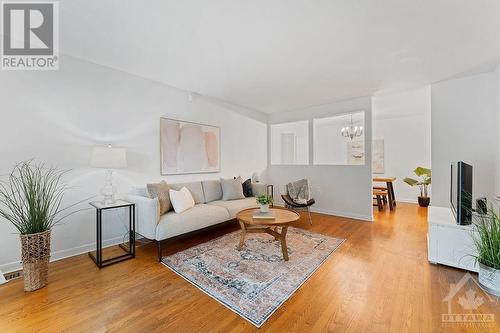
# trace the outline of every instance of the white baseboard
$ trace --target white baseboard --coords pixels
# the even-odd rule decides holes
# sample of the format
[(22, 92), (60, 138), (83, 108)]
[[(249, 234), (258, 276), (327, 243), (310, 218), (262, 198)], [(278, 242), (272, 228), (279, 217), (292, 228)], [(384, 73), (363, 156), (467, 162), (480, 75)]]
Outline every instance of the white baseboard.
[(411, 199), (409, 198), (401, 198), (397, 197), (396, 201), (398, 202), (411, 203), (418, 204), (418, 199), (416, 198)]
[[(59, 251), (51, 252), (50, 262), (52, 262), (82, 254), (95, 250), (95, 243), (91, 243), (73, 248), (61, 250)], [(14, 262), (0, 265), (0, 271), (7, 273), (18, 270), (22, 269), (22, 265), (20, 261)], [(118, 237), (106, 240), (103, 240), (103, 248), (113, 246), (119, 244), (123, 242), (123, 237)]]
[[(344, 212), (326, 209), (315, 206), (311, 206), (311, 212), (321, 213), (322, 214), (341, 217), (355, 219), (364, 221), (373, 222), (373, 220), (372, 216), (368, 216), (359, 214), (356, 214), (348, 212)], [(284, 201), (280, 200), (275, 200), (275, 204), (279, 206), (284, 206)]]
[(372, 216), (368, 216), (359, 214), (355, 214), (348, 212), (343, 212), (339, 211), (331, 210), (315, 207), (311, 207), (311, 212), (314, 212), (329, 215), (341, 217), (354, 219), (369, 222), (373, 222), (373, 220)]

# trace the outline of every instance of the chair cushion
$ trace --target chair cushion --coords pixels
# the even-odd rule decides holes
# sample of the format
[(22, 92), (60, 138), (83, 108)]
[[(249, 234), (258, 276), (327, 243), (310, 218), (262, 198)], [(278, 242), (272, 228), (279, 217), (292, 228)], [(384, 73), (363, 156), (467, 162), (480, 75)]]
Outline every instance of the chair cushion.
[(219, 180), (209, 180), (205, 181), (202, 181), (202, 185), (206, 203), (217, 200), (221, 200), (222, 198), (222, 189), (221, 184)]
[(190, 191), (193, 198), (196, 204), (203, 203), (205, 203), (205, 199), (202, 186), (201, 181), (197, 181), (199, 182), (191, 182), (175, 184), (169, 184), (171, 188), (177, 191), (181, 190), (183, 186), (184, 187), (185, 187)]
[(250, 197), (242, 199), (226, 201), (222, 200), (210, 202), (208, 205), (213, 205), (215, 206), (224, 207), (229, 213), (230, 218), (235, 218), (237, 213), (245, 209), (250, 208), (255, 208), (260, 207), (256, 201), (255, 197)]
[(162, 240), (206, 227), (226, 221), (230, 219), (227, 209), (213, 205), (203, 204), (197, 204), (192, 208), (179, 214), (172, 211), (162, 216), (156, 229), (156, 240)]
[(315, 199), (313, 198), (309, 199), (306, 204), (300, 204), (294, 201), (293, 200), (289, 195), (281, 195), (282, 199), (284, 200), (287, 205), (294, 207), (307, 207), (312, 205), (315, 204)]
[(221, 178), (220, 180), (222, 189), (223, 196), (222, 194), (222, 200), (232, 200), (241, 199), (245, 198), (243, 191), (241, 177), (237, 177), (239, 178), (231, 179), (225, 179)]
[(160, 216), (172, 209), (169, 193), (170, 187), (164, 180), (159, 183), (147, 184), (147, 190), (149, 198), (158, 198), (159, 203)]

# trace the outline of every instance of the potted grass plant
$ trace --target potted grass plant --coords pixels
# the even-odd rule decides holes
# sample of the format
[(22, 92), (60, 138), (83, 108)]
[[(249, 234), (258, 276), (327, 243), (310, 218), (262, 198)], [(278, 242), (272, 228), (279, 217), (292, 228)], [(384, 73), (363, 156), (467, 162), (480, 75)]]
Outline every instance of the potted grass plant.
[(474, 226), (473, 241), (477, 254), (474, 256), (479, 266), (479, 283), (484, 290), (496, 296), (500, 296), (500, 216), (497, 210), (491, 204), (486, 214), (474, 214)]
[(25, 161), (16, 165), (6, 180), (0, 181), (0, 216), (13, 225), (20, 232), (22, 262), (24, 279), (24, 291), (31, 291), (39, 289), (47, 285), (48, 275), (48, 267), (51, 243), (51, 229), (64, 218), (76, 212), (74, 211), (65, 215), (63, 212), (74, 205), (61, 209), (61, 202), (67, 187), (61, 180), (66, 171), (61, 171), (54, 168), (47, 168), (42, 164), (38, 164), (32, 161)]
[(273, 203), (273, 199), (272, 196), (265, 194), (261, 195), (258, 195), (256, 198), (257, 203), (261, 204), (260, 205), (260, 210), (262, 213), (266, 213), (269, 212), (269, 205)]
[(419, 186), (420, 190), (420, 195), (418, 198), (418, 202), (421, 207), (428, 207), (430, 203), (430, 198), (428, 195), (428, 188), (431, 184), (431, 180), (432, 176), (431, 169), (426, 168), (422, 167), (417, 167), (414, 172), (418, 179), (409, 178), (409, 177), (404, 178), (404, 182), (411, 186)]

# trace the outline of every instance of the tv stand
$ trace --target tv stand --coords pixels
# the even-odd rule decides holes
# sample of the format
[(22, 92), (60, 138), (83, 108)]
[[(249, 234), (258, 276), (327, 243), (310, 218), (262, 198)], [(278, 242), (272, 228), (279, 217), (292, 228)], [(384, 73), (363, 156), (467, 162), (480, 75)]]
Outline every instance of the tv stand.
[(458, 225), (452, 212), (451, 208), (430, 206), (428, 210), (428, 233), (427, 237), (428, 245), (428, 261), (434, 264), (441, 264), (474, 272), (478, 272), (478, 266), (473, 256), (477, 253), (474, 247), (472, 235), (474, 231), (473, 225)]

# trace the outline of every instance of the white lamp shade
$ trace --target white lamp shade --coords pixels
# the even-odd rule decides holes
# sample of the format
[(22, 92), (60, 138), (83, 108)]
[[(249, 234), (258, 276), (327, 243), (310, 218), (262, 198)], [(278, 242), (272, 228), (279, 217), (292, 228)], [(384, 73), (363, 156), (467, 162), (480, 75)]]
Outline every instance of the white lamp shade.
[(127, 167), (126, 150), (125, 148), (105, 147), (94, 147), (92, 153), (90, 164), (92, 167), (114, 169), (125, 168)]

